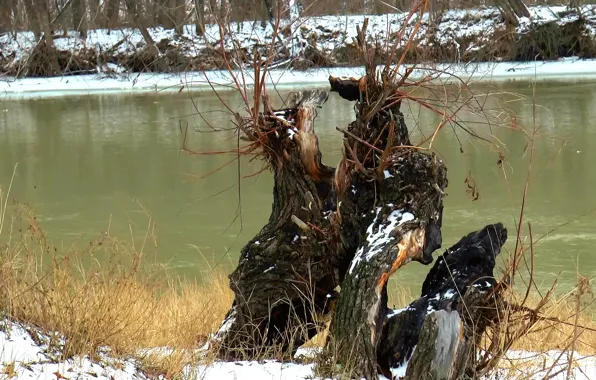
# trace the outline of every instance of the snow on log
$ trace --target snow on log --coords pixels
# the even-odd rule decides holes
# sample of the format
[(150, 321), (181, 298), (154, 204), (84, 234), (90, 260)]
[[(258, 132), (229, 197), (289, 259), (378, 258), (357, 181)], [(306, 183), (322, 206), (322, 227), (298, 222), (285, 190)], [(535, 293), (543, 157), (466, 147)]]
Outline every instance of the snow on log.
[(343, 365), (350, 366), (349, 371), (366, 378), (373, 378), (377, 373), (377, 347), (382, 337), (384, 319), (388, 313), (386, 287), (389, 277), (401, 267), (411, 261), (417, 261), (427, 264), (432, 262), (432, 252), (441, 245), (440, 223), (442, 212), (442, 190), (446, 185), (446, 172), (444, 166), (432, 156), (415, 150), (400, 151), (400, 156), (393, 159), (393, 164), (389, 169), (385, 169), (388, 173), (378, 185), (376, 191), (383, 203), (370, 211), (366, 219), (369, 223), (364, 232), (362, 242), (351, 262), (348, 272), (342, 284), (331, 327), (332, 340), (329, 348)]

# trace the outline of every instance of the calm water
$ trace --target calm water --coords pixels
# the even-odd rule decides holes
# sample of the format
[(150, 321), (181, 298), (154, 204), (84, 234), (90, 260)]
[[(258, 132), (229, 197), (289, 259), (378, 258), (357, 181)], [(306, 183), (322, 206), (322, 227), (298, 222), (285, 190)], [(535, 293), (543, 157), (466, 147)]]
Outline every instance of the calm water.
[[(266, 221), (270, 212), (272, 180), (269, 171), (250, 177), (261, 169), (260, 163), (241, 160), (240, 169), (235, 162), (216, 170), (234, 157), (222, 155), (193, 155), (180, 152), (184, 126), (189, 125), (188, 144), (196, 151), (220, 151), (235, 147), (236, 139), (229, 133), (213, 133), (195, 108), (216, 128), (229, 128), (229, 114), (223, 111), (217, 98), (210, 94), (170, 93), (166, 95), (106, 95), (0, 102), (0, 186), (7, 187), (14, 168), (18, 164), (12, 196), (33, 206), (49, 236), (58, 245), (89, 241), (109, 227), (112, 233), (140, 241), (147, 230), (148, 214), (156, 223), (157, 246), (149, 243), (149, 251), (180, 274), (200, 278), (202, 270), (214, 265), (231, 270), (243, 245)], [(528, 197), (526, 221), (531, 222), (535, 238), (568, 221), (574, 222), (555, 231), (536, 246), (538, 279), (548, 281), (560, 272), (566, 289), (574, 283), (577, 267), (585, 275), (596, 276), (596, 213), (578, 218), (596, 206), (594, 191), (596, 182), (596, 141), (596, 83), (554, 84), (541, 83), (536, 87), (536, 125), (540, 128), (536, 146)], [(528, 166), (527, 139), (518, 131), (493, 124), (493, 134), (504, 144), (506, 160), (502, 169), (497, 164), (499, 153), (460, 130), (445, 129), (435, 143), (449, 170), (449, 184), (444, 217), (444, 247), (455, 242), (461, 236), (486, 224), (501, 221), (513, 232)], [(318, 129), (325, 162), (334, 166), (341, 156), (341, 141), (334, 127), (348, 124), (353, 114), (350, 104), (333, 95), (319, 114)], [(529, 85), (517, 83), (492, 87), (476, 87), (477, 93), (494, 93), (484, 107), (492, 113), (499, 107), (516, 114), (518, 125), (530, 128), (533, 122), (531, 100), (521, 100), (517, 94), (532, 95)], [(437, 116), (411, 105), (406, 110), (413, 113), (420, 127), (415, 136), (428, 133), (438, 121)], [(400, 273), (396, 281), (418, 287), (427, 269), (415, 262)], [(467, 192), (464, 180), (471, 171), (481, 197), (475, 202)], [(222, 97), (236, 108), (240, 103), (239, 96), (229, 93)], [(469, 127), (486, 135), (488, 126), (468, 122)], [(462, 114), (467, 121), (480, 120), (476, 115)], [(240, 198), (242, 219), (236, 217)], [(237, 186), (238, 173), (247, 177)]]

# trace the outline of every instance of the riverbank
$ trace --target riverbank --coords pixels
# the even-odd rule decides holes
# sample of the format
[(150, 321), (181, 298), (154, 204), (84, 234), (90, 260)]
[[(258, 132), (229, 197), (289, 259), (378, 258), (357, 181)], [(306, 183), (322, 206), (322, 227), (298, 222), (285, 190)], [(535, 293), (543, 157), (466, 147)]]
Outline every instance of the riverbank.
[[(151, 53), (138, 29), (124, 29), (109, 31), (104, 29), (90, 30), (85, 38), (81, 38), (76, 31), (64, 31), (55, 35), (55, 48), (49, 48), (37, 43), (31, 31), (0, 35), (0, 72), (8, 81), (10, 77), (42, 77), (65, 76), (69, 77), (84, 74), (95, 74), (107, 77), (125, 73), (166, 73), (199, 72), (225, 69), (227, 65), (222, 56), (222, 48), (230, 58), (227, 62), (235, 68), (250, 66), (257, 51), (261, 58), (269, 58), (272, 66), (284, 71), (358, 66), (362, 63), (354, 43), (357, 26), (362, 24), (365, 15), (352, 15), (343, 17), (327, 16), (282, 20), (281, 34), (275, 34), (273, 26), (249, 21), (229, 24), (222, 39), (218, 25), (207, 25), (205, 36), (196, 35), (193, 25), (186, 25), (181, 35), (164, 28), (152, 28), (148, 30), (159, 51)], [(596, 58), (596, 5), (583, 5), (578, 11), (564, 6), (530, 6), (531, 18), (522, 18), (518, 27), (507, 26), (496, 8), (450, 10), (431, 20), (426, 13), (420, 21), (420, 29), (416, 30), (417, 17), (407, 20), (404, 14), (369, 15), (368, 40), (376, 49), (379, 62), (385, 62), (403, 24), (407, 23), (396, 57), (400, 57), (408, 35), (415, 34), (416, 38), (405, 54), (405, 63), (417, 63), (426, 66), (436, 62), (461, 64), (483, 62), (554, 60), (566, 57)], [(59, 70), (48, 68), (48, 54), (56, 54)]]
[[(216, 332), (233, 299), (225, 274), (211, 269), (202, 283), (171, 277), (165, 268), (148, 261), (144, 242), (152, 236), (153, 227), (150, 220), (145, 238), (140, 242), (122, 240), (105, 230), (95, 239), (66, 247), (53, 243), (43, 230), (43, 226), (28, 207), (15, 203), (6, 210), (5, 194), (0, 190), (0, 379), (103, 379), (107, 380), (186, 379), (217, 380), (231, 378), (241, 380), (266, 379), (316, 379), (315, 367), (322, 339), (315, 338), (291, 361), (282, 362), (274, 360), (223, 362), (215, 361), (205, 345), (210, 335)], [(566, 379), (568, 373), (578, 380), (596, 378), (596, 350), (591, 343), (596, 339), (595, 322), (588, 309), (580, 312), (579, 318), (575, 318), (576, 306), (575, 293), (567, 293), (560, 298), (551, 297), (539, 315), (549, 318), (539, 322), (506, 352), (498, 370), (484, 378), (525, 378), (540, 379), (553, 375), (553, 379)], [(394, 283), (389, 285), (389, 299), (394, 308), (406, 307), (414, 296)], [(540, 302), (533, 294), (526, 304), (529, 308)], [(567, 371), (573, 350), (572, 368)]]
[[(213, 71), (176, 73), (99, 74), (42, 78), (18, 78), (6, 77), (0, 81), (0, 97), (5, 99), (34, 98), (105, 93), (171, 92), (190, 91), (211, 91), (212, 87), (218, 90), (228, 90), (235, 89), (232, 77), (228, 71), (217, 70)], [(431, 76), (436, 83), (455, 83), (459, 82), (474, 83), (513, 81), (563, 81), (570, 82), (582, 80), (596, 80), (596, 60), (573, 57), (552, 61), (481, 63), (479, 64), (439, 64), (417, 65), (410, 76), (411, 81)], [(305, 86), (314, 87), (328, 87), (328, 75), (361, 77), (364, 73), (364, 67), (339, 67), (335, 68), (321, 68), (304, 71), (275, 69), (270, 72), (267, 78), (268, 84), (279, 89), (291, 89)], [(250, 88), (254, 83), (252, 72), (244, 71), (246, 84)], [(399, 70), (403, 72), (411, 65), (403, 65)], [(235, 76), (240, 77), (240, 71), (234, 71)]]
[[(140, 357), (115, 358), (107, 347), (93, 358), (88, 355), (65, 358), (50, 343), (57, 337), (45, 333), (36, 327), (5, 319), (0, 322), (0, 377), (7, 379), (36, 379), (121, 380), (141, 380), (178, 378), (187, 379), (216, 380), (226, 379), (245, 380), (292, 380), (321, 379), (315, 375), (315, 363), (318, 349), (302, 349), (297, 352), (295, 362), (284, 362), (276, 360), (223, 362), (211, 361), (202, 350), (188, 350), (186, 355), (194, 358), (193, 363), (184, 365), (178, 373), (168, 373), (166, 368), (147, 367)], [(569, 352), (551, 351), (537, 352), (512, 350), (505, 354), (503, 362), (508, 362), (495, 373), (479, 379), (541, 379), (548, 378), (558, 380), (572, 378), (577, 380), (584, 379), (590, 380), (596, 378), (596, 358), (574, 353), (571, 368), (568, 373)], [(173, 351), (162, 348), (150, 350), (154, 358), (160, 357), (165, 361), (172, 355)], [(394, 379), (399, 379), (405, 374), (399, 368), (392, 372)], [(379, 380), (387, 380), (385, 376), (379, 374)]]

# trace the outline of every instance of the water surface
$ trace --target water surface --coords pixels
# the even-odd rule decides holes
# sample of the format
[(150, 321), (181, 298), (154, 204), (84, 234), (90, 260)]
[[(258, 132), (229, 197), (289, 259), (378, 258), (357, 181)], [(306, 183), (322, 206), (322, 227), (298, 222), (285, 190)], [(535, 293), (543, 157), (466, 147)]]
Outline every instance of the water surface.
[[(148, 250), (177, 273), (199, 278), (205, 269), (215, 266), (231, 270), (244, 243), (264, 225), (270, 213), (272, 177), (268, 171), (261, 172), (261, 162), (243, 159), (239, 166), (230, 155), (194, 155), (180, 151), (184, 129), (188, 126), (188, 146), (198, 152), (221, 151), (234, 148), (238, 142), (230, 132), (214, 133), (206, 120), (216, 129), (230, 128), (230, 114), (211, 93), (180, 93), (132, 95), (100, 95), (0, 102), (0, 185), (7, 188), (16, 163), (17, 169), (11, 196), (33, 206), (43, 226), (55, 243), (67, 245), (92, 239), (107, 228), (114, 234), (127, 238), (131, 235), (142, 240), (150, 217), (156, 222), (156, 247), (151, 238)], [(494, 94), (484, 105), (493, 122), (505, 114), (517, 114), (516, 121), (490, 126), (493, 135), (503, 144), (505, 162), (499, 165), (500, 154), (492, 147), (458, 129), (445, 128), (436, 139), (435, 148), (449, 168), (449, 184), (444, 213), (444, 248), (462, 236), (487, 224), (502, 221), (514, 236), (515, 222), (518, 218), (530, 155), (528, 140), (517, 127), (538, 128), (524, 222), (530, 222), (535, 238), (555, 229), (536, 246), (536, 272), (540, 281), (552, 280), (559, 272), (565, 289), (574, 284), (577, 270), (586, 275), (596, 276), (596, 256), (592, 253), (596, 238), (595, 214), (581, 215), (596, 207), (593, 191), (596, 184), (596, 152), (588, 147), (596, 145), (596, 83), (538, 83), (532, 100), (533, 88), (527, 83), (508, 83), (497, 87), (477, 86), (476, 92)], [(316, 121), (325, 163), (335, 165), (341, 157), (341, 140), (335, 126), (344, 126), (353, 119), (352, 105), (332, 94)], [(441, 118), (413, 103), (403, 107), (409, 115), (409, 126), (417, 126), (414, 136), (429, 135)], [(399, 273), (395, 281), (413, 286), (415, 292), (428, 268), (414, 262)], [(463, 112), (464, 125), (488, 137), (489, 125), (472, 123), (483, 120), (480, 116)], [(242, 99), (234, 93), (222, 93), (220, 97), (237, 110)], [(464, 182), (471, 173), (480, 195), (475, 202)], [(506, 249), (513, 249), (512, 238)]]

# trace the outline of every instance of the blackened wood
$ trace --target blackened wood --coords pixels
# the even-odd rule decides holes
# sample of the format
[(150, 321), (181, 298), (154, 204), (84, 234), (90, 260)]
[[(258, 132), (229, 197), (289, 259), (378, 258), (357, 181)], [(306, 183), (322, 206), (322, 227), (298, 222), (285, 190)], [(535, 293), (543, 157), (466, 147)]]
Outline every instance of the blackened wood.
[[(507, 231), (502, 224), (497, 223), (471, 233), (464, 237), (439, 257), (425, 279), (420, 297), (403, 310), (389, 312), (383, 328), (382, 339), (379, 345), (378, 358), (379, 367), (385, 372), (402, 365), (409, 360), (406, 379), (416, 379), (418, 374), (428, 372), (427, 363), (433, 360), (433, 350), (428, 346), (428, 342), (421, 342), (421, 330), (426, 323), (430, 323), (429, 329), (434, 329), (432, 321), (426, 322), (431, 312), (438, 310), (453, 311), (458, 312), (464, 326), (462, 340), (458, 345), (457, 357), (452, 358), (453, 365), (449, 379), (459, 378), (473, 370), (472, 349), (486, 328), (489, 320), (488, 316), (494, 313), (490, 306), (488, 294), (496, 282), (493, 276), (495, 260), (507, 238)], [(438, 374), (443, 373), (437, 369), (437, 376), (428, 379), (445, 379)]]
[(349, 101), (354, 101), (362, 99), (360, 86), (361, 80), (351, 77), (338, 77), (330, 76), (329, 80), (332, 92), (337, 92), (339, 96)]

